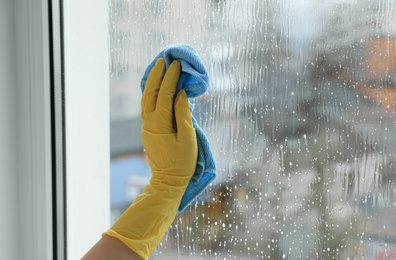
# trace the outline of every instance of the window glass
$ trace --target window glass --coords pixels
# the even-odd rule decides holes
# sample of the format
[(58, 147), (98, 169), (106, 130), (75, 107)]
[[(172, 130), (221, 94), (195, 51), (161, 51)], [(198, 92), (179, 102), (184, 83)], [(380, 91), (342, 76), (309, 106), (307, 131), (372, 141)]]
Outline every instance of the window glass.
[(185, 43), (193, 46), (201, 57), (210, 75), (211, 86), (205, 95), (191, 101), (195, 104), (194, 115), (211, 143), (218, 169), (217, 178), (200, 199), (196, 201), (177, 217), (151, 259), (274, 259), (345, 259), (349, 258), (386, 259), (396, 256), (396, 133), (396, 27), (395, 2), (391, 0), (376, 1), (364, 0), (305, 0), (301, 1), (285, 0), (214, 0), (200, 1), (170, 0), (150, 1), (128, 0), (109, 0), (109, 26), (111, 86), (111, 193), (112, 223), (123, 212), (141, 191), (151, 176), (143, 151), (140, 133), (140, 80), (147, 65), (166, 45)]

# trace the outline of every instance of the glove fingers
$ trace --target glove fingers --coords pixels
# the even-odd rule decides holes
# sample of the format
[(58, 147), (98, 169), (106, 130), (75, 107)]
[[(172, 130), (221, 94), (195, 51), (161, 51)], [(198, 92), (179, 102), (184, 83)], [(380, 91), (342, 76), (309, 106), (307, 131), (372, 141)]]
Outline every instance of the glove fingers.
[(150, 72), (148, 77), (147, 80), (143, 94), (141, 105), (142, 107), (142, 114), (152, 112), (156, 109), (157, 99), (162, 80), (163, 80), (164, 75), (165, 71), (165, 62), (163, 58), (160, 58)]
[(190, 109), (188, 99), (185, 91), (184, 90), (180, 90), (176, 98), (175, 99), (175, 103), (174, 107), (175, 111), (175, 116), (177, 125), (178, 133), (177, 131), (178, 136), (182, 136), (186, 134), (190, 131), (193, 126)]
[(179, 60), (174, 60), (166, 72), (159, 91), (157, 103), (157, 108), (159, 108), (165, 112), (165, 113), (170, 114), (172, 113), (173, 103), (173, 99), (176, 89), (177, 84), (179, 79), (181, 66)]

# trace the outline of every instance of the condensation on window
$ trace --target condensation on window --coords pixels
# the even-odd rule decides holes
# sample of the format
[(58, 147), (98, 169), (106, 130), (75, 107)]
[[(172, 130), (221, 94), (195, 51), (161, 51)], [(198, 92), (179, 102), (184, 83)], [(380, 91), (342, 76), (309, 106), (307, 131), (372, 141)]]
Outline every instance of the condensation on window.
[(195, 105), (194, 115), (210, 141), (218, 167), (217, 178), (204, 194), (175, 219), (151, 259), (392, 259), (396, 256), (396, 2), (392, 0), (301, 0), (205, 0), (161, 0), (151, 1), (129, 0), (109, 0), (109, 26), (111, 89), (111, 140), (112, 222), (116, 219), (144, 187), (150, 176), (140, 138), (140, 80), (148, 63), (166, 46), (183, 42), (194, 47), (202, 58), (209, 72), (211, 83), (209, 91), (203, 96), (192, 101)]

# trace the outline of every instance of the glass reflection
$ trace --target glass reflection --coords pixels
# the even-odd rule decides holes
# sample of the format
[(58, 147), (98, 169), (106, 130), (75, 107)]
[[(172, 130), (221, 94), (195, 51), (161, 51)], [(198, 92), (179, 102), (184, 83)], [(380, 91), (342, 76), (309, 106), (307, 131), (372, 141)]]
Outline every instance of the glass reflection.
[(195, 105), (194, 115), (207, 135), (214, 151), (218, 169), (218, 178), (199, 200), (178, 216), (151, 259), (296, 259), (345, 259), (349, 258), (388, 259), (396, 256), (396, 198), (396, 155), (396, 29), (395, 2), (391, 0), (376, 1), (364, 0), (303, 0), (232, 1), (220, 0), (204, 1), (162, 0), (158, 1), (110, 0), (110, 24), (109, 37), (111, 48), (111, 108), (112, 184), (125, 177), (122, 203), (112, 205), (114, 221), (131, 202), (137, 185), (142, 185), (150, 177), (149, 168), (128, 165), (124, 173), (116, 170), (121, 160), (134, 161), (144, 166), (144, 155), (140, 139), (140, 79), (147, 65), (161, 49), (171, 44), (184, 43), (192, 45), (201, 56), (211, 76), (211, 87), (208, 94), (193, 101)]

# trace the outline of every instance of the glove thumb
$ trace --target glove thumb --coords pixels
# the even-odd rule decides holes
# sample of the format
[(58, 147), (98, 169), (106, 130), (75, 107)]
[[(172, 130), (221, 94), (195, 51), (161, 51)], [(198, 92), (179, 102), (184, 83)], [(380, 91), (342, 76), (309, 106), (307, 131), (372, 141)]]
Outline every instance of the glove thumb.
[(182, 138), (189, 134), (193, 129), (194, 131), (192, 120), (189, 103), (188, 100), (186, 93), (184, 90), (180, 90), (177, 95), (175, 99), (174, 106), (175, 115), (177, 126), (177, 130), (178, 138)]

